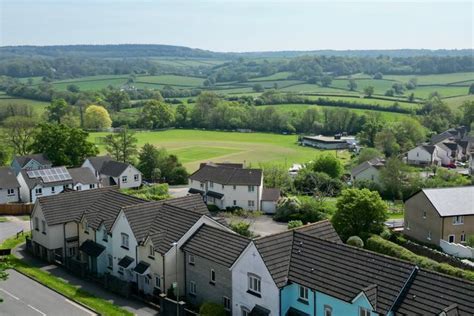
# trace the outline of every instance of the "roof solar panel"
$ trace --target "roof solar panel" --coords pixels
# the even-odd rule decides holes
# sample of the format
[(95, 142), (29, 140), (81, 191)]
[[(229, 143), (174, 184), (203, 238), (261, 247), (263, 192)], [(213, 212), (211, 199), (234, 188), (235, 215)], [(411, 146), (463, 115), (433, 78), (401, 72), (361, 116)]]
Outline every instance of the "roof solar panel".
[(28, 171), (28, 176), (31, 178), (41, 177), (43, 182), (46, 183), (61, 181), (70, 180), (72, 179), (68, 171), (65, 167), (55, 167), (57, 168), (43, 169), (32, 171)]

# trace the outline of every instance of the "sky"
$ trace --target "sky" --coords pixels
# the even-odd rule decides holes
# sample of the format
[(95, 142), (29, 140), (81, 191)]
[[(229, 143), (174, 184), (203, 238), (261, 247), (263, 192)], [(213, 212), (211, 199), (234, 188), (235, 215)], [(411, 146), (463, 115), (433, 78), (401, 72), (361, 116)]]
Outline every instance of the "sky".
[(474, 10), (474, 1), (443, 1), (429, 0), (407, 1), (378, 0), (371, 1), (335, 0), (329, 1), (287, 0), (66, 0), (0, 0), (0, 46), (19, 45), (111, 44), (123, 44), (127, 43), (179, 45), (216, 51), (258, 51), (334, 49), (338, 50), (423, 48), (430, 49), (473, 48)]

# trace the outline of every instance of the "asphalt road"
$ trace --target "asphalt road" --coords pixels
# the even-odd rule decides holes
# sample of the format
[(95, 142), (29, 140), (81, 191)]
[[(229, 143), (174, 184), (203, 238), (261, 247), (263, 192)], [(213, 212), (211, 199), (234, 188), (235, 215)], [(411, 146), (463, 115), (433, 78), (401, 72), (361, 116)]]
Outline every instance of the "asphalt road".
[(9, 276), (7, 280), (0, 282), (0, 296), (4, 300), (0, 305), (0, 315), (4, 316), (14, 316), (18, 315), (27, 316), (44, 316), (48, 315), (55, 316), (88, 316), (96, 314), (75, 303), (19, 273), (13, 270), (8, 270)]
[(26, 231), (30, 230), (30, 225), (29, 221), (24, 221), (19, 218), (11, 217), (7, 217), (9, 221), (5, 222), (0, 222), (0, 244), (4, 240), (15, 235), (18, 232), (22, 230)]

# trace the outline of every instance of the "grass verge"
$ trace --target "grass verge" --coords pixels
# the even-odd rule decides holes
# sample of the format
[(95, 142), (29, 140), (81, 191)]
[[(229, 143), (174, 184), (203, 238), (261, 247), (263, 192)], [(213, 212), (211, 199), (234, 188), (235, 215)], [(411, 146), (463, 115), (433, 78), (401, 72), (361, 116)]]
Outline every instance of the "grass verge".
[[(132, 315), (134, 314), (103, 299), (97, 297), (66, 282), (54, 276), (47, 272), (35, 267), (29, 265), (23, 261), (11, 255), (6, 258), (6, 261), (8, 266), (33, 279), (51, 289), (74, 301), (78, 302), (85, 305), (94, 311), (101, 315), (108, 315), (112, 316), (119, 315)], [(3, 249), (13, 248), (25, 242), (26, 234), (18, 238), (14, 237), (5, 240), (0, 246)]]

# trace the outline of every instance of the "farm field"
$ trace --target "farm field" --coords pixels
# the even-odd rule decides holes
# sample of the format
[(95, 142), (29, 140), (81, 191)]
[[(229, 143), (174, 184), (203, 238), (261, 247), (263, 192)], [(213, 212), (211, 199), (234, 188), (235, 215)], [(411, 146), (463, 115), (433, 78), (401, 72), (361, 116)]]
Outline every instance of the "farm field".
[(260, 77), (249, 79), (249, 81), (258, 81), (275, 80), (283, 80), (287, 79), (290, 74), (291, 76), (291, 73), (289, 72), (279, 72), (272, 75), (267, 76), (263, 77)]
[(474, 101), (474, 95), (468, 95), (464, 96), (448, 98), (444, 99), (444, 102), (453, 109), (456, 109), (460, 107), (464, 102), (469, 101)]
[(29, 105), (33, 106), (33, 108), (38, 115), (42, 115), (46, 110), (46, 107), (51, 103), (47, 102), (39, 101), (27, 99), (11, 97), (4, 94), (0, 94), (0, 107), (11, 105)]
[(125, 84), (127, 82), (127, 78), (105, 78), (103, 79), (77, 80), (73, 81), (53, 82), (53, 86), (58, 90), (66, 90), (68, 85), (74, 84), (76, 86), (82, 91), (91, 91), (100, 90), (109, 86), (112, 86), (118, 88)]
[(474, 73), (470, 72), (465, 72), (463, 73), (452, 73), (444, 74), (422, 75), (416, 75), (418, 76), (410, 75), (384, 75), (383, 78), (386, 79), (394, 80), (402, 82), (407, 82), (411, 78), (417, 78), (418, 85), (422, 85), (445, 84), (450, 84), (463, 81), (474, 80)]
[[(242, 162), (256, 166), (260, 163), (268, 162), (283, 163), (289, 167), (294, 163), (303, 163), (313, 159), (323, 152), (312, 148), (303, 147), (296, 145), (297, 135), (284, 135), (264, 133), (246, 133), (174, 129), (176, 130), (160, 131), (137, 132), (138, 146), (142, 146), (147, 143), (162, 147), (175, 154), (182, 160), (189, 172), (196, 170), (201, 162), (209, 161), (218, 162), (229, 161)], [(108, 133), (90, 133), (90, 139), (98, 144), (102, 153), (105, 149), (100, 145), (101, 139)], [(346, 152), (337, 152), (338, 156), (346, 160), (350, 155)], [(336, 151), (323, 151), (334, 154)]]
[(135, 81), (143, 83), (151, 83), (165, 85), (173, 85), (178, 86), (195, 87), (202, 86), (204, 79), (202, 78), (191, 77), (172, 75), (161, 75), (159, 76), (140, 76), (136, 77)]

